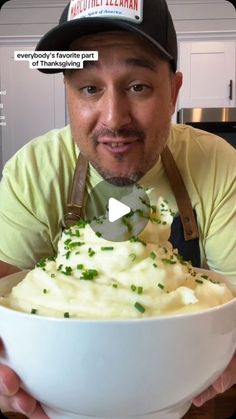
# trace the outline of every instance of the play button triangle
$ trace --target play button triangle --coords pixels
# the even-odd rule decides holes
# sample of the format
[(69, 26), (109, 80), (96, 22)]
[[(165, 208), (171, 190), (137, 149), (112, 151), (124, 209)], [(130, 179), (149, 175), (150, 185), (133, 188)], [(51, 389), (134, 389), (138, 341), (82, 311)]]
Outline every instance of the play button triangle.
[(110, 222), (113, 222), (119, 219), (130, 212), (131, 211), (130, 207), (118, 200), (114, 198), (109, 198), (108, 205), (108, 217)]

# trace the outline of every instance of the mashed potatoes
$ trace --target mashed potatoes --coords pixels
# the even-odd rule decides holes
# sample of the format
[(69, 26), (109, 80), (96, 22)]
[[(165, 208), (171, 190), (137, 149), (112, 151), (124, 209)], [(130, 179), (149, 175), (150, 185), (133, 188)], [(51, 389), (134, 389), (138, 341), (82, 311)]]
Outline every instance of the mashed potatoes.
[(96, 233), (91, 229), (89, 224), (83, 221), (64, 231), (58, 246), (58, 256), (54, 259), (45, 259), (39, 262), (35, 268), (26, 275), (25, 279), (13, 288), (10, 295), (2, 298), (2, 304), (9, 306), (17, 310), (42, 315), (90, 319), (112, 319), (167, 315), (202, 310), (222, 304), (234, 298), (225, 284), (212, 281), (205, 275), (196, 272), (189, 262), (183, 261), (178, 252), (174, 250), (168, 240), (172, 218), (171, 214), (165, 202), (160, 199), (157, 208), (152, 209), (152, 213), (146, 228), (139, 236), (123, 242), (110, 242), (102, 238), (102, 224), (100, 233)]

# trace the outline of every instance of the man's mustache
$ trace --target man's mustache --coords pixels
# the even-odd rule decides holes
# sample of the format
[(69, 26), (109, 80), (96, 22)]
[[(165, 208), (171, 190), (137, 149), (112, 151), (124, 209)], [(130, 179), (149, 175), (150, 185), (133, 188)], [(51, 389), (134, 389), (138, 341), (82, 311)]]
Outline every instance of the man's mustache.
[(102, 128), (95, 131), (94, 132), (92, 136), (92, 140), (95, 142), (98, 142), (99, 138), (104, 137), (113, 139), (118, 138), (133, 138), (139, 141), (144, 141), (145, 137), (145, 133), (141, 130), (136, 128), (124, 128), (126, 127), (115, 130), (114, 130), (107, 128)]

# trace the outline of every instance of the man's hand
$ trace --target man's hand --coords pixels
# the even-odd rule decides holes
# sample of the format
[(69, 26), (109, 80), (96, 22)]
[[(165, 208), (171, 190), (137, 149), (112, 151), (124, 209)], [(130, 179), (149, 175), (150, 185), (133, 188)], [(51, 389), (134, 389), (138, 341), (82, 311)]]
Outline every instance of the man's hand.
[[(3, 413), (13, 411), (19, 412), (25, 415), (31, 419), (49, 419), (47, 415), (43, 411), (39, 404), (29, 395), (25, 391), (20, 388), (20, 380), (18, 376), (8, 367), (4, 365), (0, 365), (0, 408)], [(3, 348), (0, 342), (0, 348), (2, 352)]]
[(234, 385), (235, 383), (236, 385), (236, 354), (235, 352), (234, 356), (226, 369), (223, 373), (212, 385), (212, 386), (207, 389), (198, 396), (194, 398), (192, 402), (195, 406), (199, 407), (209, 400), (216, 396), (216, 395), (224, 392)]
[[(20, 380), (18, 376), (8, 367), (4, 365), (0, 365), (0, 409), (3, 413), (13, 411), (21, 413), (25, 415), (30, 419), (49, 419), (47, 415), (43, 411), (38, 402), (23, 390), (20, 387)], [(4, 262), (0, 261), (0, 278), (5, 276), (19, 271), (19, 269)], [(3, 346), (0, 340), (0, 352), (4, 351), (3, 350)]]

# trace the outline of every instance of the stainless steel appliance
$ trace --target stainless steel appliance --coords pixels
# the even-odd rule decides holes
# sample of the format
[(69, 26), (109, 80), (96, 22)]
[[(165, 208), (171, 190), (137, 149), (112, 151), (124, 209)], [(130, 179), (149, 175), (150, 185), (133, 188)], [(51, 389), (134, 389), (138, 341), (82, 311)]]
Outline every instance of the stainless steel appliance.
[(180, 123), (184, 123), (200, 129), (202, 129), (220, 136), (236, 148), (236, 108), (182, 108), (178, 113), (177, 121)]

